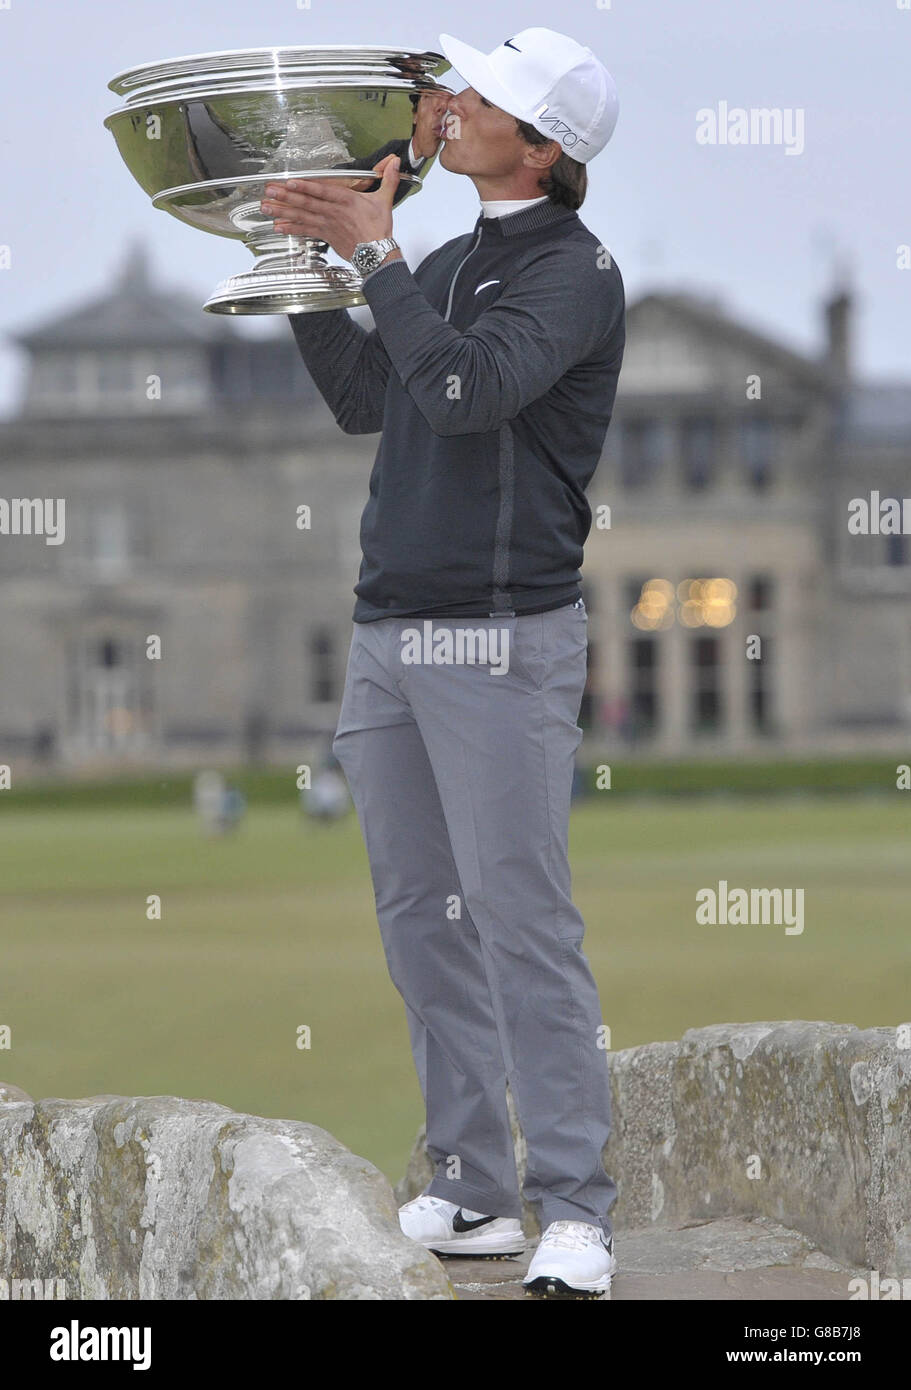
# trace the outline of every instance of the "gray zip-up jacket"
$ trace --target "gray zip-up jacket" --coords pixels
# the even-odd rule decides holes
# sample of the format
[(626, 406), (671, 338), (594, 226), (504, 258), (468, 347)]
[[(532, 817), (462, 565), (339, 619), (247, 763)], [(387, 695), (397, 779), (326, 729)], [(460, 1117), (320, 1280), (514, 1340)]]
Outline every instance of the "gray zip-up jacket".
[(363, 291), (377, 327), (369, 333), (342, 310), (288, 316), (304, 361), (340, 427), (352, 435), (382, 431), (361, 523), (362, 560), (353, 619), (361, 623), (394, 616), (467, 617), (536, 613), (572, 602), (580, 596), (580, 567), (592, 516), (584, 493), (598, 463), (610, 421), (625, 342), (625, 302), (622, 278), (608, 251), (571, 210), (547, 201), (497, 219), (480, 216), (472, 233), (453, 239), (429, 255), (413, 274), (404, 261), (391, 262), (366, 277)]

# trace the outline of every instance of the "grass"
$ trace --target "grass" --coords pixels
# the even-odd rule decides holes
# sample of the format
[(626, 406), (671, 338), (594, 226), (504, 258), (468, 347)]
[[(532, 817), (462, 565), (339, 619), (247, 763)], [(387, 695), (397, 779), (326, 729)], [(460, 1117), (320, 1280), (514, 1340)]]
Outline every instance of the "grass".
[[(758, 758), (707, 758), (672, 761), (664, 759), (598, 757), (586, 741), (587, 763), (580, 762), (579, 780), (591, 792), (597, 792), (598, 770), (605, 762), (611, 766), (611, 800), (649, 796), (737, 795), (750, 796), (811, 793), (846, 794), (886, 792), (896, 787), (897, 767), (907, 762), (906, 752), (840, 759)], [(14, 796), (0, 797), (0, 822), (10, 813), (26, 810), (182, 808), (190, 804), (194, 773), (190, 770), (150, 774), (131, 769), (108, 779), (59, 781), (56, 773), (16, 785)], [(251, 803), (287, 806), (293, 795), (294, 770), (286, 766), (241, 766), (226, 771), (231, 783), (241, 789)]]
[[(331, 828), (301, 824), (293, 806), (253, 805), (241, 830), (225, 840), (205, 839), (188, 811), (176, 809), (8, 809), (2, 817), (0, 1022), (12, 1028), (12, 1051), (0, 1054), (0, 1076), (36, 1095), (171, 1094), (212, 1099), (242, 1111), (317, 1122), (397, 1180), (423, 1113), (401, 1001), (388, 979), (375, 920), (367, 861), (355, 819)], [(824, 1019), (867, 1026), (898, 1024), (911, 1018), (911, 942), (907, 928), (911, 886), (911, 800), (894, 791), (890, 797), (762, 800), (610, 801), (610, 792), (574, 811), (571, 836), (575, 898), (587, 921), (586, 942), (615, 1049), (680, 1036), (685, 1029), (719, 1022), (790, 1018)], [(806, 927), (802, 936), (787, 937), (782, 926), (696, 926), (695, 893), (723, 879), (734, 887), (804, 887)], [(161, 897), (162, 920), (147, 920), (146, 899)], [(311, 1029), (311, 1049), (296, 1048), (297, 1028)]]

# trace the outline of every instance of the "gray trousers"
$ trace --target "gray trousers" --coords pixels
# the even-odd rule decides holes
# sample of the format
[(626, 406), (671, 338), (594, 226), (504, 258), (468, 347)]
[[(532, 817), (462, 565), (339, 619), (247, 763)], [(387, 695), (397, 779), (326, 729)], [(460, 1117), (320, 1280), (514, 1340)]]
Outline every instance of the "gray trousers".
[(471, 619), (388, 619), (354, 625), (339, 723), (333, 746), (351, 788), (370, 862), (379, 925), (391, 979), (404, 999), (415, 1063), (426, 1107), (427, 1147), (436, 1174), (426, 1191), (487, 1215), (520, 1217), (521, 1207), (505, 1094), (507, 1076), (528, 1145), (524, 1193), (543, 1225), (561, 1219), (589, 1222), (612, 1234), (608, 1213), (618, 1193), (600, 1158), (610, 1130), (610, 1088), (597, 989), (582, 944), (584, 922), (572, 902), (567, 842), (574, 755), (582, 736), (577, 721), (586, 673), (586, 612), (580, 603), (536, 615)]

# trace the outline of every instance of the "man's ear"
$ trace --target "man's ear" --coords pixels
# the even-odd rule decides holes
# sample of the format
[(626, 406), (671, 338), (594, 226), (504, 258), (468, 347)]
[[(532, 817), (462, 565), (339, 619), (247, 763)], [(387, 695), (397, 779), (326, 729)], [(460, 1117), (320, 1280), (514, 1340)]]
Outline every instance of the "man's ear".
[(527, 146), (524, 157), (525, 164), (543, 171), (552, 166), (557, 160), (561, 153), (560, 145), (553, 139), (544, 144)]

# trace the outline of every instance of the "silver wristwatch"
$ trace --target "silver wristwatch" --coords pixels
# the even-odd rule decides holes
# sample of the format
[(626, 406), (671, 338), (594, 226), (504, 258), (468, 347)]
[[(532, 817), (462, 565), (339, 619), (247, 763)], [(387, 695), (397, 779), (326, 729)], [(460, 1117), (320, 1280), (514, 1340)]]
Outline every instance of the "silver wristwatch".
[(397, 242), (392, 237), (379, 240), (357, 244), (351, 257), (351, 262), (363, 277), (379, 267), (391, 250), (400, 249)]

